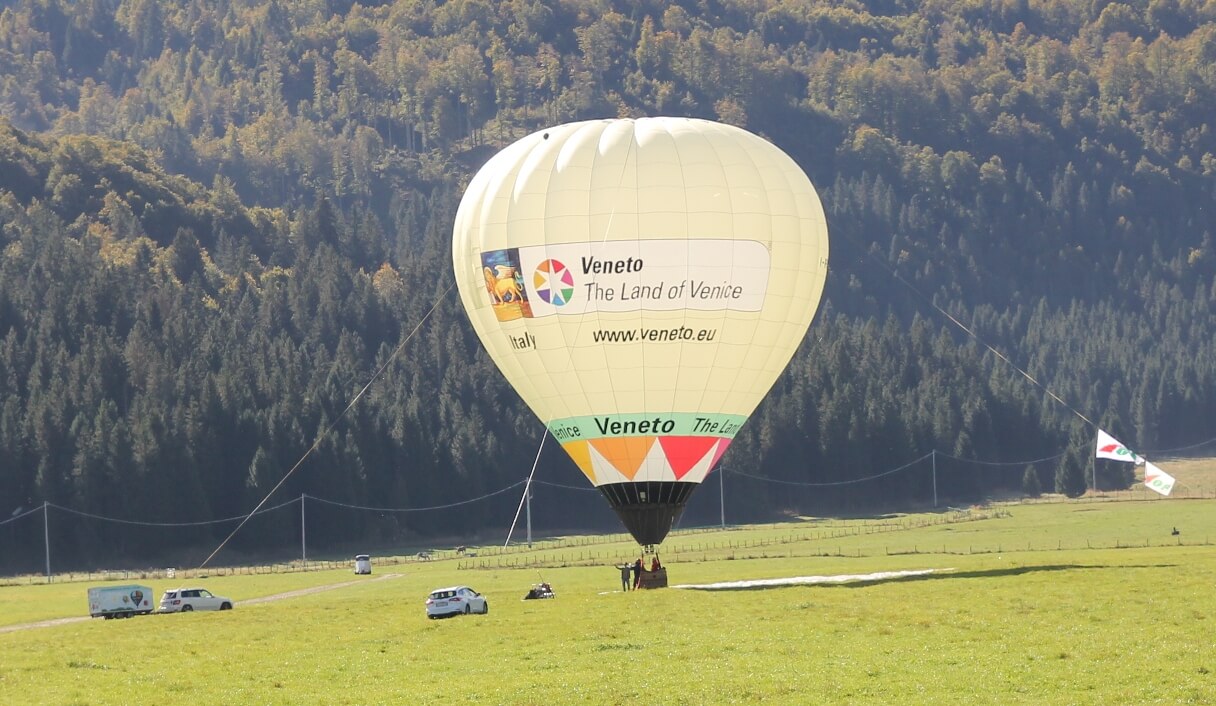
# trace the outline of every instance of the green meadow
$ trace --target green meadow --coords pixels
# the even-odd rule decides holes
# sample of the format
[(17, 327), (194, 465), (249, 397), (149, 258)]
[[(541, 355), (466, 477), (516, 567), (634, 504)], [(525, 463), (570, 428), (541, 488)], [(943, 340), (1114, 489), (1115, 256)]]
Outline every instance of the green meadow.
[[(848, 519), (803, 518), (782, 524), (676, 533), (663, 546), (672, 584), (933, 569), (923, 576), (839, 584), (717, 591), (676, 588), (622, 593), (614, 566), (633, 551), (620, 537), (559, 539), (507, 551), (479, 547), (476, 556), (376, 567), (373, 576), (357, 577), (346, 570), (143, 581), (158, 593), (172, 584), (199, 583), (239, 601), (235, 611), (74, 622), (0, 632), (0, 701), (15, 704), (637, 704), (866, 704), (1075, 704), (1216, 703), (1216, 500), (1099, 500), (1001, 505), (937, 513)], [(87, 614), (86, 582), (0, 586), (0, 627)], [(428, 621), (422, 603), (430, 589), (453, 584), (470, 585), (489, 596), (490, 614)], [(555, 586), (556, 600), (522, 601), (526, 589), (542, 578)], [(260, 603), (241, 601), (353, 581), (349, 586)]]

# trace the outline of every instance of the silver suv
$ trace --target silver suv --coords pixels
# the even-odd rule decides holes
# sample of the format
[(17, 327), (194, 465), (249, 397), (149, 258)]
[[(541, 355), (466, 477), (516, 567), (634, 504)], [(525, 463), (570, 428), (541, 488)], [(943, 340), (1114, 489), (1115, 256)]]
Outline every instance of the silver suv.
[(488, 602), (484, 596), (467, 586), (455, 586), (435, 590), (430, 593), (426, 601), (426, 609), (427, 617), (432, 619), (452, 615), (476, 613), (484, 614), (488, 613)]
[(164, 592), (159, 607), (159, 612), (188, 612), (196, 610), (228, 610), (233, 608), (234, 603), (229, 599), (215, 595), (203, 588), (193, 587), (168, 590)]

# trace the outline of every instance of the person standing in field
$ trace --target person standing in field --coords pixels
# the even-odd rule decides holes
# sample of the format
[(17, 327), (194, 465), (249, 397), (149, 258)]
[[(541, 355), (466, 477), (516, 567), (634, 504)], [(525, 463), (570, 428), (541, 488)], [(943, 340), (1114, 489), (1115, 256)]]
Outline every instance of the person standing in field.
[(631, 564), (625, 563), (618, 567), (620, 571), (622, 590), (629, 591), (631, 572)]

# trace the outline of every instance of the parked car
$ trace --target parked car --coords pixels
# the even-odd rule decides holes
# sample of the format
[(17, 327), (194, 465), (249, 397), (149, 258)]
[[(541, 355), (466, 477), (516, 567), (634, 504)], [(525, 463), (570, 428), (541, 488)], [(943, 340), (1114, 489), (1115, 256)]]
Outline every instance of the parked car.
[(165, 590), (160, 603), (159, 612), (188, 612), (196, 610), (228, 610), (233, 608), (234, 602), (228, 598), (217, 596), (203, 588), (195, 587)]
[(476, 613), (484, 614), (488, 613), (488, 602), (484, 596), (467, 586), (457, 586), (453, 587), (437, 589), (431, 592), (426, 602), (426, 609), (427, 617), (432, 619), (454, 615)]

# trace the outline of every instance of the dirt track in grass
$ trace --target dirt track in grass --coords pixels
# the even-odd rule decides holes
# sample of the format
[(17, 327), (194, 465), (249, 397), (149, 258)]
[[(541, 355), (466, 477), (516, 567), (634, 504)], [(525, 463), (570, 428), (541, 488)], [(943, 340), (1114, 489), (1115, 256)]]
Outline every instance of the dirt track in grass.
[[(374, 578), (317, 586), (237, 602), (237, 606), (244, 606), (279, 601), (343, 588), (372, 581), (381, 581), (399, 578), (402, 574), (384, 574)], [(82, 622), (92, 620), (87, 616), (75, 616), (7, 626), (0, 626), (0, 634), (38, 628), (54, 627), (60, 625)]]

